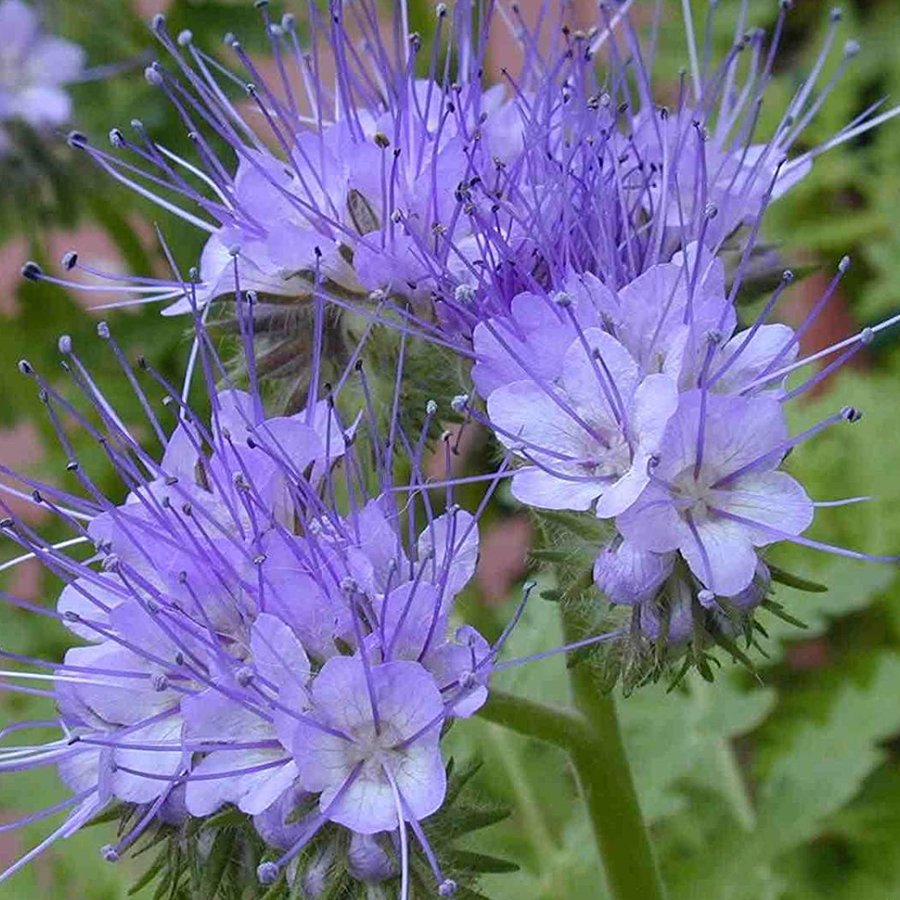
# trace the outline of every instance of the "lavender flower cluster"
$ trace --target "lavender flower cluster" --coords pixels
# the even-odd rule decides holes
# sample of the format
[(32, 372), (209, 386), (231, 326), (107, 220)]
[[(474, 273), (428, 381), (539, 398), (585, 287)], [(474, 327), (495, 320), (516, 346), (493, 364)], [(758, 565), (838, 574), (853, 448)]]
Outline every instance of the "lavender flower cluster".
[[(107, 296), (109, 306), (166, 301), (165, 313), (191, 315), (196, 333), (185, 385), (199, 365), (212, 411), (207, 421), (145, 363), (179, 419), (168, 435), (130, 369), (125, 370), (162, 448), (159, 456), (142, 449), (63, 338), (67, 367), (100, 418), (90, 421), (26, 364), (68, 450), (62, 414), (71, 414), (98, 439), (128, 492), (124, 503), (108, 499), (69, 451), (84, 497), (25, 482), (76, 534), (53, 547), (12, 514), (2, 524), (9, 536), (68, 582), (54, 615), (86, 643), (50, 669), (63, 735), (49, 744), (7, 750), (0, 764), (8, 771), (55, 764), (72, 791), (66, 823), (6, 874), (116, 802), (131, 810), (131, 827), (103, 854), (114, 861), (151, 826), (210, 816), (229, 803), (247, 815), (271, 852), (257, 870), (266, 885), (287, 871), (317, 897), (308, 849), (368, 884), (399, 877), (401, 898), (409, 895), (410, 829), (443, 897), (455, 891), (421, 822), (442, 806), (448, 789), (440, 743), (446, 724), (480, 709), (508, 629), (494, 645), (452, 618), (454, 599), (472, 576), (478, 552), (478, 517), (503, 479), (527, 507), (590, 514), (608, 523), (607, 540), (596, 548), (593, 581), (612, 604), (632, 610), (632, 625), (578, 643), (639, 639), (663, 647), (739, 633), (770, 591), (766, 549), (782, 540), (853, 557), (873, 557), (804, 537), (817, 507), (858, 500), (814, 502), (782, 465), (790, 449), (826, 428), (861, 417), (847, 407), (800, 435), (789, 435), (785, 409), (868, 344), (891, 320), (808, 357), (799, 356), (800, 340), (833, 295), (850, 261), (842, 260), (828, 289), (797, 330), (769, 321), (793, 275), (786, 271), (755, 322), (740, 327), (739, 293), (756, 271), (764, 210), (808, 173), (816, 156), (897, 114), (871, 107), (823, 145), (794, 150), (858, 48), (845, 44), (835, 76), (820, 84), (841, 24), (834, 12), (819, 56), (769, 137), (759, 137), (759, 114), (790, 5), (782, 2), (773, 37), (747, 26), (747, 3), (741, 4), (730, 49), (720, 61), (698, 48), (689, 14), (684, 19), (690, 65), (670, 110), (653, 97), (654, 38), (643, 44), (631, 20), (632, 0), (600, 11), (591, 31), (569, 29), (549, 1), (532, 28), (515, 8), (438, 4), (432, 54), (424, 54), (401, 2), (385, 28), (373, 2), (310, 4), (305, 42), (292, 14), (277, 20), (259, 3), (278, 79), (269, 84), (235, 35), (225, 40), (243, 70), (238, 76), (158, 16), (152, 25), (172, 63), (150, 65), (145, 77), (175, 105), (197, 153), (190, 161), (153, 139), (140, 121), (111, 132), (112, 153), (75, 131), (68, 140), (117, 180), (206, 233), (205, 249), (187, 279), (106, 275), (68, 253), (61, 278), (28, 263), (24, 275)], [(468, 383), (439, 401), (492, 432), (504, 456), (475, 515), (456, 506), (450, 462), (437, 508), (423, 462), (439, 405), (428, 402), (417, 435), (403, 426), (404, 353), (412, 341), (452, 350), (466, 367)], [(303, 410), (274, 418), (264, 412), (254, 342), (289, 310), (310, 310), (311, 360)], [(367, 343), (375, 332), (392, 334), (400, 363), (387, 377), (387, 437), (379, 424), (379, 391), (364, 373)], [(248, 391), (239, 390), (212, 345), (206, 319), (222, 306), (232, 309)], [(365, 326), (334, 387), (324, 385), (326, 323), (344, 318)], [(489, 35), (507, 28), (522, 51), (499, 85), (484, 87)], [(796, 384), (789, 377), (823, 358), (831, 361)], [(73, 544), (95, 549), (81, 562), (62, 551)], [(123, 357), (104, 325), (100, 335)]]
[[(33, 486), (32, 501), (52, 510), (73, 528), (77, 537), (50, 547), (15, 515), (1, 521), (5, 534), (67, 582), (53, 613), (10, 596), (7, 600), (58, 620), (83, 642), (55, 665), (3, 651), (5, 658), (50, 669), (62, 735), (47, 744), (5, 750), (1, 764), (6, 772), (54, 764), (71, 792), (64, 824), (5, 873), (7, 878), (51, 842), (75, 831), (114, 803), (141, 810), (133, 825), (102, 854), (113, 862), (151, 826), (210, 816), (229, 803), (246, 813), (276, 857), (260, 863), (258, 878), (272, 884), (329, 822), (349, 830), (349, 843), (330, 833), (321, 852), (332, 859), (340, 848), (351, 875), (366, 884), (408, 874), (407, 824), (431, 863), (442, 895), (453, 892), (419, 822), (442, 806), (447, 786), (439, 739), (450, 719), (470, 717), (485, 702), (489, 677), (503, 640), (492, 647), (472, 626), (451, 626), (454, 600), (474, 573), (478, 550), (477, 517), (454, 504), (451, 491), (438, 515), (427, 496), (417, 517), (408, 497), (416, 495), (425, 435), (411, 444), (404, 434), (368, 443), (357, 432), (375, 433), (363, 410), (345, 425), (332, 394), (289, 416), (265, 416), (258, 391), (217, 390), (209, 372), (219, 362), (201, 329), (197, 346), (208, 380), (212, 416), (203, 422), (147, 363), (143, 363), (178, 414), (177, 426), (167, 436), (131, 369), (125, 369), (162, 449), (155, 455), (144, 450), (100, 391), (66, 336), (60, 342), (67, 369), (94, 409), (94, 419), (82, 413), (23, 361), (19, 369), (39, 384), (40, 396), (71, 456), (68, 468), (85, 490), (81, 499), (48, 485)], [(61, 419), (70, 415), (100, 441), (128, 492), (123, 503), (108, 501), (69, 447)], [(403, 489), (393, 476), (399, 446), (406, 446), (413, 479)], [(83, 561), (61, 552), (74, 544), (95, 548)], [(122, 357), (106, 324), (100, 324), (100, 336)], [(358, 440), (377, 460), (367, 468)]]

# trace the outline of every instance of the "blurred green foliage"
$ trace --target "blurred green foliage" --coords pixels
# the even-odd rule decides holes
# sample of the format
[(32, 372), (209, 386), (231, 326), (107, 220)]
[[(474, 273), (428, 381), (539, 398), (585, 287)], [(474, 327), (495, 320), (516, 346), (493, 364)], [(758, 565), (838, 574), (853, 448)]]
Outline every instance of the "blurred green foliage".
[[(776, 562), (830, 587), (826, 594), (804, 594), (782, 588), (779, 599), (809, 627), (802, 632), (774, 618), (766, 620), (768, 658), (757, 657), (755, 675), (727, 662), (713, 686), (692, 677), (671, 694), (661, 685), (642, 689), (620, 704), (642, 803), (652, 826), (672, 900), (892, 900), (900, 895), (900, 587), (893, 570), (793, 549), (779, 549)], [(486, 762), (477, 776), (483, 795), (513, 808), (511, 819), (478, 833), (472, 849), (511, 858), (520, 872), (486, 877), (482, 889), (497, 900), (602, 900), (587, 820), (577, 800), (573, 779), (560, 753), (478, 720), (454, 725), (448, 748), (460, 762), (478, 757)], [(855, 258), (843, 291), (849, 316), (861, 324), (889, 315), (900, 305), (900, 125), (893, 123), (817, 160), (813, 175), (771, 212), (768, 231), (788, 263), (832, 265), (845, 253)], [(874, 502), (820, 513), (813, 537), (880, 553), (900, 548), (900, 486), (896, 418), (900, 363), (895, 341), (874, 348), (863, 371), (844, 376), (826, 394), (803, 407), (793, 423), (798, 430), (847, 402), (865, 411), (862, 423), (834, 430), (796, 451), (791, 464), (816, 499), (872, 494)], [(24, 237), (27, 255), (50, 267), (49, 232), (91, 224), (107, 233), (130, 269), (143, 274), (165, 264), (157, 242), (145, 238), (156, 221), (184, 267), (195, 262), (203, 237), (103, 177), (60, 139), (34, 154), (28, 167), (0, 166), (0, 242)], [(63, 290), (28, 283), (17, 287), (14, 312), (0, 315), (0, 426), (34, 422), (44, 451), (27, 471), (65, 485), (64, 459), (31, 388), (13, 368), (23, 355), (56, 384), (58, 334), (67, 333), (127, 422), (139, 420), (137, 403), (110, 354), (95, 336), (96, 319)], [(86, 46), (90, 64), (134, 63), (123, 75), (74, 87), (78, 127), (102, 143), (109, 128), (137, 118), (175, 150), (188, 146), (183, 125), (141, 72), (157, 51), (150, 34), (123, 0), (59, 1), (44, 6), (59, 32)], [(855, 0), (846, 4), (842, 35), (858, 37), (863, 50), (804, 136), (805, 147), (817, 144), (878, 98), (900, 99), (900, 8), (894, 0)], [(108, 867), (97, 853), (110, 826), (98, 826), (58, 845), (51, 853), (0, 889), (0, 900), (121, 900), (143, 860)], [(130, 358), (144, 352), (165, 376), (176, 379), (188, 344), (183, 323), (160, 318), (155, 307), (108, 315), (114, 335)], [(762, 130), (771, 125), (818, 52), (830, 3), (800, 2), (790, 18), (776, 86), (763, 109)], [(171, 31), (189, 27), (200, 45), (215, 49), (226, 31), (238, 32), (245, 45), (259, 51), (264, 38), (250, 0), (175, 0), (170, 9)], [(36, 656), (60, 657), (68, 640), (61, 627), (0, 607), (2, 645)], [(0, 778), (0, 813), (5, 821), (58, 801), (61, 789), (49, 772)], [(550, 704), (567, 702), (565, 664), (558, 658), (511, 671), (498, 679), (502, 686)], [(535, 598), (512, 642), (511, 654), (533, 653), (559, 640), (555, 605)], [(662, 29), (658, 69), (674, 73), (686, 60), (678, 26)], [(3, 693), (0, 702), (3, 720), (50, 714), (45, 702)], [(36, 843), (48, 830), (45, 822), (0, 837), (4, 861)], [(109, 491), (119, 490), (86, 435), (73, 432), (77, 450)], [(716, 40), (727, 43), (738, 0), (721, 0), (715, 23)], [(752, 24), (772, 25), (775, 4), (750, 1)], [(52, 605), (59, 586), (44, 573), (37, 588), (42, 601)], [(430, 3), (414, 2), (411, 21), (427, 33)], [(666, 15), (676, 18), (676, 0), (663, 0)], [(473, 598), (474, 615), (489, 616)]]

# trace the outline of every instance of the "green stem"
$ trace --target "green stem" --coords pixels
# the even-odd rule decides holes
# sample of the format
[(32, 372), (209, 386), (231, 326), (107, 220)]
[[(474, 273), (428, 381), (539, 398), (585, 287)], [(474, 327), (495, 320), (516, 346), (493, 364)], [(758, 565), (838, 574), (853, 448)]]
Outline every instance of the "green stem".
[(569, 751), (574, 740), (587, 740), (589, 736), (583, 716), (574, 711), (555, 708), (492, 688), (487, 702), (479, 712), (479, 716), (516, 732), (557, 746)]
[(572, 670), (573, 691), (580, 710), (559, 709), (493, 689), (488, 702), (478, 713), (482, 718), (522, 734), (561, 747), (570, 756), (582, 790), (613, 900), (664, 900), (664, 895), (646, 828), (643, 822), (619, 729), (613, 699), (593, 690), (588, 666), (579, 666)]
[[(616, 900), (664, 900), (665, 892), (659, 873), (648, 831), (644, 822), (619, 725), (613, 696), (599, 690), (590, 664), (578, 664), (569, 671), (574, 702), (585, 721), (589, 738), (585, 741), (577, 740), (568, 749), (582, 789), (612, 897)], [(562, 610), (564, 635), (567, 642), (574, 642), (587, 636), (578, 614), (564, 604)]]

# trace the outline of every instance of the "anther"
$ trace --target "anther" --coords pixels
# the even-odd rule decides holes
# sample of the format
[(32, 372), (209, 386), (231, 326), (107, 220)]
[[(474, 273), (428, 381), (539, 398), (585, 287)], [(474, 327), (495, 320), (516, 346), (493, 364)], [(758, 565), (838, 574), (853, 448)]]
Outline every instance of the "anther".
[(66, 465), (66, 470), (70, 472), (74, 472), (79, 470), (80, 466), (77, 460), (69, 460)]
[(427, 416), (434, 416), (437, 411), (437, 403), (432, 399), (427, 401), (425, 408)]
[(32, 261), (28, 261), (21, 267), (21, 275), (26, 279), (33, 281), (38, 281), (43, 276), (43, 272), (39, 264)]
[(58, 340), (58, 349), (60, 353), (67, 355), (72, 353), (73, 345), (71, 335), (61, 335)]
[(552, 299), (555, 304), (564, 308), (571, 306), (572, 302), (571, 296), (567, 292), (561, 291), (555, 294)]
[(790, 283), (794, 281), (795, 276), (792, 270), (787, 270), (783, 271), (782, 277), (782, 281), (786, 283)]
[(241, 687), (247, 687), (253, 680), (255, 676), (254, 670), (249, 666), (242, 666), (235, 671), (235, 679)]
[(838, 271), (842, 274), (846, 273), (850, 266), (851, 262), (850, 257), (845, 255), (840, 261), (838, 265)]
[(81, 132), (76, 130), (70, 132), (67, 137), (67, 142), (69, 146), (78, 149), (84, 149), (88, 143), (88, 137)]
[(70, 271), (77, 265), (78, 259), (78, 253), (72, 249), (64, 253), (61, 259), (61, 264), (65, 271)]
[(461, 413), (466, 410), (468, 403), (468, 395), (464, 394), (460, 394), (453, 397), (450, 405), (454, 412)]
[(155, 692), (162, 692), (168, 689), (169, 681), (166, 675), (158, 672), (152, 679), (152, 685)]
[(458, 887), (457, 883), (451, 879), (446, 879), (438, 886), (438, 893), (440, 897), (451, 897), (456, 894)]
[(115, 863), (120, 859), (119, 853), (114, 846), (109, 844), (101, 847), (101, 855), (106, 862)]
[(120, 148), (125, 144), (125, 136), (119, 128), (112, 128), (109, 132), (109, 140), (113, 147)]
[(458, 681), (460, 687), (465, 690), (469, 690), (473, 688), (477, 685), (477, 679), (475, 674), (472, 670), (467, 670), (460, 674)]
[(165, 15), (161, 13), (158, 13), (152, 17), (150, 24), (151, 29), (158, 34), (164, 34), (166, 26), (166, 19)]
[(27, 360), (23, 359), (17, 363), (17, 367), (20, 373), (27, 376), (31, 376), (34, 371), (30, 363)]
[(193, 37), (193, 33), (188, 29), (183, 29), (177, 37), (177, 41), (179, 45), (183, 47), (188, 45), (192, 43)]
[(859, 54), (861, 47), (860, 43), (856, 40), (851, 39), (846, 42), (844, 46), (844, 57), (848, 59), (854, 57)]
[(468, 284), (459, 284), (454, 290), (454, 299), (459, 303), (468, 305), (474, 301), (476, 293), (474, 288)]
[(158, 62), (151, 65), (145, 68), (144, 74), (146, 80), (151, 86), (158, 87), (162, 85), (163, 81), (162, 75), (160, 74)]
[(697, 597), (699, 603), (706, 609), (710, 609), (716, 605), (716, 596), (711, 590), (703, 589), (698, 592)]
[(862, 417), (862, 412), (856, 408), (851, 406), (846, 406), (842, 408), (840, 413), (843, 419), (851, 423), (858, 422)]

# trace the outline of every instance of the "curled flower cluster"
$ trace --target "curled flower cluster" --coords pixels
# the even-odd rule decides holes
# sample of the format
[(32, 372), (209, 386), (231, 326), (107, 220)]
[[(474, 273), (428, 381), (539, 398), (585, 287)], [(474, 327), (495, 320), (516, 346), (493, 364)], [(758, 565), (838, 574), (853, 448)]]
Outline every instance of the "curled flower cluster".
[[(9, 595), (7, 601), (59, 620), (86, 645), (71, 648), (60, 665), (3, 652), (10, 660), (51, 670), (48, 676), (9, 671), (5, 674), (51, 680), (62, 734), (47, 744), (6, 749), (0, 767), (9, 772), (53, 764), (72, 793), (66, 823), (4, 874), (8, 878), (53, 839), (68, 835), (115, 803), (136, 810), (131, 826), (102, 853), (113, 862), (149, 828), (210, 816), (229, 803), (248, 815), (269, 851), (257, 871), (261, 883), (273, 883), (313, 841), (332, 862), (340, 852), (353, 879), (372, 884), (409, 874), (407, 828), (430, 863), (443, 896), (454, 892), (420, 823), (442, 806), (448, 785), (439, 742), (449, 721), (474, 714), (488, 697), (488, 682), (501, 642), (492, 647), (473, 627), (452, 625), (454, 599), (473, 575), (478, 553), (478, 519), (446, 497), (439, 515), (418, 482), (425, 435), (412, 442), (396, 431), (381, 441), (361, 412), (344, 425), (333, 393), (290, 416), (266, 416), (258, 393), (210, 387), (211, 417), (204, 422), (146, 361), (144, 367), (178, 413), (177, 426), (167, 434), (131, 369), (126, 370), (162, 450), (147, 453), (116, 414), (65, 336), (59, 343), (68, 371), (93, 406), (94, 416), (82, 414), (23, 360), (19, 369), (33, 379), (70, 458), (68, 468), (83, 488), (82, 498), (30, 481), (33, 502), (53, 511), (76, 535), (51, 546), (8, 510), (3, 532), (66, 581), (54, 614)], [(99, 441), (128, 492), (124, 502), (108, 500), (71, 450), (63, 420), (71, 415)], [(207, 377), (218, 362), (198, 321), (198, 348)], [(404, 446), (413, 480), (400, 486), (391, 474)], [(80, 561), (64, 551), (73, 546), (93, 549)], [(99, 334), (123, 357), (106, 324)], [(377, 459), (374, 472), (364, 469), (366, 451)]]
[[(160, 143), (135, 119), (131, 137), (118, 127), (110, 130), (111, 153), (75, 131), (69, 141), (120, 182), (208, 234), (190, 289), (200, 304), (234, 293), (236, 260), (242, 286), (270, 298), (256, 307), (260, 318), (283, 298), (305, 301), (317, 290), (326, 292), (336, 309), (368, 307), (371, 319), (392, 321), (399, 312), (415, 334), (464, 350), (480, 320), (509, 313), (512, 299), (522, 291), (560, 290), (571, 273), (593, 273), (617, 290), (695, 241), (717, 252), (729, 245), (740, 227), (757, 226), (763, 210), (807, 175), (816, 156), (894, 117), (898, 110), (867, 110), (825, 143), (790, 155), (859, 48), (852, 42), (834, 50), (841, 17), (835, 10), (818, 57), (770, 137), (759, 136), (759, 114), (791, 5), (783, 2), (770, 44), (763, 29), (748, 29), (746, 7), (736, 19), (732, 48), (718, 61), (709, 46), (698, 63), (692, 24), (685, 22), (692, 50), (690, 79), (682, 79), (674, 111), (658, 105), (653, 93), (653, 45), (644, 46), (629, 17), (630, 0), (614, 14), (603, 5), (595, 29), (575, 32), (565, 25), (565, 10), (547, 6), (536, 29), (526, 25), (517, 9), (502, 15), (489, 4), (477, 14), (469, 0), (438, 6), (430, 56), (409, 28), (405, 5), (400, 3), (388, 28), (382, 28), (374, 3), (330, 3), (327, 18), (310, 9), (308, 42), (302, 43), (292, 13), (276, 20), (267, 2), (259, 4), (279, 77), (270, 84), (234, 34), (225, 41), (239, 68), (231, 73), (195, 43), (190, 31), (171, 36), (161, 15), (152, 27), (172, 63), (152, 63), (145, 75), (176, 107), (198, 156), (187, 160)], [(101, 278), (104, 274), (83, 266), (93, 284), (62, 279), (63, 284), (114, 297), (111, 304), (170, 301), (167, 313), (188, 313), (191, 304), (183, 280)], [(489, 34), (509, 28), (521, 47), (520, 59), (505, 61), (502, 84), (484, 87)], [(821, 71), (838, 54), (837, 73), (823, 84)], [(232, 98), (235, 82), (249, 98), (242, 104)], [(69, 256), (66, 269), (82, 270), (75, 256)]]
[[(593, 276), (573, 276), (566, 291), (551, 296), (523, 293), (514, 298), (511, 316), (488, 319), (475, 329), (473, 380), (487, 407), (484, 414), (469, 406), (472, 415), (485, 421), (521, 466), (512, 475), (512, 492), (521, 502), (541, 509), (589, 511), (614, 526), (610, 542), (599, 551), (593, 570), (595, 583), (612, 603), (633, 607), (641, 631), (651, 639), (682, 643), (694, 633), (699, 614), (709, 630), (733, 633), (765, 598), (772, 578), (763, 557), (768, 546), (784, 540), (857, 558), (872, 557), (801, 537), (812, 521), (816, 504), (781, 466), (789, 450), (828, 427), (860, 419), (859, 411), (846, 407), (799, 435), (789, 436), (785, 405), (822, 381), (832, 365), (789, 389), (785, 381), (805, 360), (798, 360), (798, 341), (813, 316), (796, 330), (761, 319), (738, 331), (736, 308), (726, 292), (722, 261), (693, 244), (670, 262), (654, 266), (615, 293)], [(870, 342), (874, 332), (868, 328), (848, 342), (840, 363)], [(843, 260), (830, 288), (833, 292), (849, 261)], [(773, 301), (792, 279), (787, 271)]]
[[(36, 128), (46, 128), (65, 124), (71, 117), (71, 101), (64, 88), (66, 84), (81, 76), (84, 64), (84, 54), (81, 48), (69, 41), (44, 33), (34, 10), (20, 0), (1, 0), (0, 5), (0, 33), (4, 36), (0, 50), (0, 121), (21, 120)], [(0, 126), (0, 155), (8, 146), (10, 140)]]

